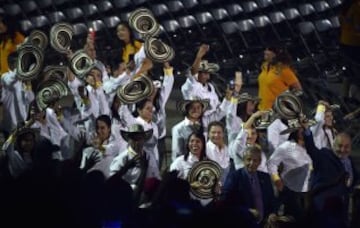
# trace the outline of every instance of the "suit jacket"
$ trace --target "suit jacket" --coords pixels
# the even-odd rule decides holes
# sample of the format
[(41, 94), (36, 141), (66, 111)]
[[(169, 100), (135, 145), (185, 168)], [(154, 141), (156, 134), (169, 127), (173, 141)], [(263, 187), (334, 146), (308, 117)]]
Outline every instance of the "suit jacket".
[[(349, 192), (351, 188), (346, 187), (345, 181), (346, 180), (342, 178), (345, 173), (345, 169), (340, 159), (335, 154), (333, 151), (327, 148), (318, 149), (315, 145), (311, 131), (307, 129), (304, 133), (305, 146), (307, 151), (313, 162), (313, 170), (310, 184), (310, 188), (313, 192), (313, 198), (315, 203), (314, 208), (321, 209), (328, 197), (339, 196), (347, 198)], [(353, 185), (357, 182), (357, 173), (350, 157), (352, 166), (354, 178)]]
[[(249, 177), (246, 168), (240, 168), (234, 172), (230, 173), (227, 178), (223, 187), (221, 199), (227, 207), (234, 207), (243, 211), (247, 211), (251, 208), (255, 208), (253, 195), (251, 191), (251, 187)], [(275, 213), (277, 207), (277, 202), (275, 197), (271, 180), (270, 175), (261, 171), (257, 171), (258, 178), (260, 183), (264, 212), (263, 214), (265, 219), (270, 213)]]

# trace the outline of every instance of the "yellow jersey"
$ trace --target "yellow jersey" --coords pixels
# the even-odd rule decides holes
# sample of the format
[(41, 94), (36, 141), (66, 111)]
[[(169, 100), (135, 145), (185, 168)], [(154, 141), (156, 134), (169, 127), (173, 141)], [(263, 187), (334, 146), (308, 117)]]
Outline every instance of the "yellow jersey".
[(262, 70), (258, 78), (259, 92), (259, 98), (261, 99), (258, 108), (260, 110), (266, 110), (271, 109), (275, 100), (280, 94), (289, 89), (290, 86), (296, 83), (298, 83), (298, 79), (292, 69), (288, 66), (282, 64), (278, 64), (269, 68), (267, 62), (262, 64)]
[(25, 38), (21, 33), (17, 32), (16, 31), (14, 40), (10, 39), (10, 38), (6, 40), (0, 42), (0, 75), (2, 75), (4, 73), (9, 71), (8, 58), (9, 55), (15, 51), (16, 51), (16, 46), (24, 41)]
[(133, 54), (133, 55), (138, 51), (139, 51), (142, 46), (142, 43), (138, 41), (134, 41), (134, 45), (131, 43), (128, 44), (123, 48), (122, 59), (123, 62), (128, 63), (129, 61), (129, 56)]

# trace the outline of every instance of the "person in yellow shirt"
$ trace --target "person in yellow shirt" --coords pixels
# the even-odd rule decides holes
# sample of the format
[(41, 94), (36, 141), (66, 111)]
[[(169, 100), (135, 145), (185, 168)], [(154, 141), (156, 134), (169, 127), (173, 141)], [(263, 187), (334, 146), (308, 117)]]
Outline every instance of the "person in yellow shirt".
[(263, 111), (271, 109), (276, 98), (282, 93), (287, 90), (302, 90), (301, 85), (293, 70), (290, 68), (291, 58), (289, 54), (286, 49), (277, 47), (273, 47), (265, 49), (264, 54), (264, 61), (261, 67), (261, 72), (258, 78), (259, 94), (260, 102), (258, 106), (259, 110)]
[[(139, 41), (135, 39), (134, 34), (131, 28), (127, 22), (120, 22), (117, 27), (117, 36), (119, 39), (121, 43), (122, 51), (121, 58), (121, 62), (125, 62), (123, 63), (128, 64), (133, 60), (134, 55), (139, 51), (143, 44)], [(146, 58), (143, 63), (140, 69), (137, 73), (135, 77), (139, 76), (143, 73), (145, 73), (153, 67), (152, 62), (150, 59)]]
[(0, 76), (4, 73), (9, 71), (8, 56), (12, 53), (16, 51), (16, 46), (23, 42), (25, 38), (24, 37), (19, 31), (17, 28), (15, 20), (9, 16), (5, 14), (1, 14), (3, 15), (0, 15)]

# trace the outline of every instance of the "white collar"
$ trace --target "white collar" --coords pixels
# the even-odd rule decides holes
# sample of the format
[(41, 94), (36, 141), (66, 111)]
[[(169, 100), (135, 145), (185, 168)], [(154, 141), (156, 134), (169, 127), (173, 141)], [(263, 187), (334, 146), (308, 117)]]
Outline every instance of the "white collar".
[(194, 122), (191, 121), (186, 117), (185, 116), (184, 121), (185, 126), (191, 126), (195, 124), (197, 124), (201, 125), (202, 124), (198, 121)]

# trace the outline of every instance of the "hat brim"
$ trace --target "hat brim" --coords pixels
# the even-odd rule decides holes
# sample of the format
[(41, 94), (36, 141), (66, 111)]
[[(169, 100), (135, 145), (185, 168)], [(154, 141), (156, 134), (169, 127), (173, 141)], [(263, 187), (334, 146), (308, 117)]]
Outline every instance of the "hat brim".
[(144, 99), (149, 97), (154, 91), (154, 86), (152, 80), (150, 79), (146, 76), (143, 76), (131, 81), (124, 85), (119, 87), (117, 91), (117, 95), (122, 103), (127, 104), (131, 104), (136, 103)]
[(290, 134), (297, 131), (298, 130), (302, 128), (300, 127), (291, 127), (293, 128), (288, 128), (280, 132), (280, 135)]
[[(71, 24), (65, 23), (61, 22), (63, 23), (58, 23), (52, 26), (51, 30), (50, 31), (50, 45), (51, 45), (53, 49), (62, 54), (66, 54), (70, 48), (71, 46), (72, 39), (74, 34), (74, 30)], [(63, 36), (63, 38), (59, 40), (59, 35)], [(68, 36), (64, 37), (65, 33)]]
[(202, 112), (204, 113), (208, 109), (210, 105), (210, 101), (207, 99), (198, 99), (194, 100), (183, 100), (178, 102), (177, 105), (177, 110), (184, 114), (186, 114), (186, 107), (192, 103), (197, 102), (202, 104), (203, 108)]
[(153, 130), (151, 129), (143, 132), (130, 132), (122, 130), (120, 130), (120, 133), (122, 137), (125, 141), (128, 141), (130, 139), (137, 139), (142, 138), (146, 141), (150, 139), (151, 138), (153, 134)]
[(211, 73), (215, 73), (219, 71), (220, 70), (220, 66), (218, 64), (214, 63), (207, 63), (203, 64), (200, 64), (199, 69), (198, 71), (200, 72)]
[(147, 57), (154, 62), (161, 63), (167, 62), (171, 61), (174, 57), (175, 55), (175, 51), (171, 47), (160, 40), (156, 38), (152, 37), (145, 39), (144, 48), (144, 50)]

